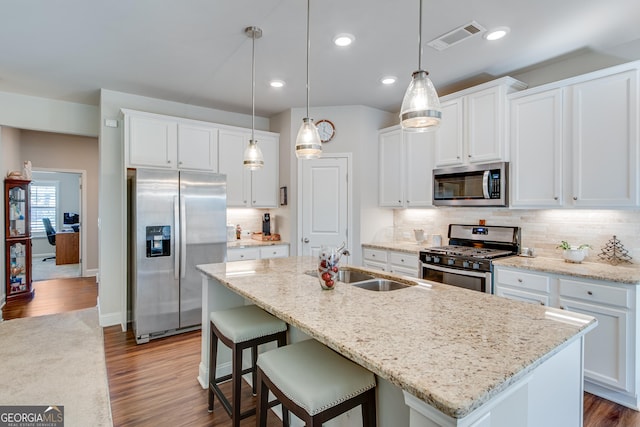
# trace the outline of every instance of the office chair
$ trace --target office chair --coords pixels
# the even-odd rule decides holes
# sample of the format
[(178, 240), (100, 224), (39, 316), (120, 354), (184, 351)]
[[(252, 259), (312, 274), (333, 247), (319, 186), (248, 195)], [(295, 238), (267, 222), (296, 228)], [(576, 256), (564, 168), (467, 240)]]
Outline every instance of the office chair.
[[(44, 225), (48, 241), (53, 246), (57, 245), (56, 244), (56, 232), (54, 228), (52, 227), (51, 222), (49, 218), (43, 218), (42, 220)], [(55, 256), (49, 257), (43, 258), (43, 262), (44, 261), (57, 258)]]

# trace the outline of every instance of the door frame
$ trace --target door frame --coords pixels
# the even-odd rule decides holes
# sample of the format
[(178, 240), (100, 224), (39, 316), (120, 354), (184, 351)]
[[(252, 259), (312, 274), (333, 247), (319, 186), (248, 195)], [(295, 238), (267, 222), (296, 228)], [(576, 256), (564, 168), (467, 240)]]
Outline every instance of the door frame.
[[(353, 247), (353, 184), (352, 175), (353, 177), (352, 153), (323, 153), (321, 158), (342, 158), (347, 160), (347, 244), (346, 248), (352, 253), (356, 250)], [(308, 160), (298, 159), (297, 176), (297, 232), (297, 246), (297, 255), (301, 257), (303, 250), (302, 240), (303, 222), (302, 205), (303, 201), (302, 170), (302, 162), (313, 162), (313, 160)]]
[[(80, 175), (80, 188), (81, 206), (80, 219), (81, 229), (82, 231), (82, 226), (87, 224), (86, 214), (87, 216), (87, 171), (78, 169), (54, 168), (37, 167), (33, 169), (33, 171), (71, 173)], [(80, 231), (80, 255), (81, 277), (87, 277), (87, 269), (84, 257), (86, 255), (87, 243), (87, 233)]]

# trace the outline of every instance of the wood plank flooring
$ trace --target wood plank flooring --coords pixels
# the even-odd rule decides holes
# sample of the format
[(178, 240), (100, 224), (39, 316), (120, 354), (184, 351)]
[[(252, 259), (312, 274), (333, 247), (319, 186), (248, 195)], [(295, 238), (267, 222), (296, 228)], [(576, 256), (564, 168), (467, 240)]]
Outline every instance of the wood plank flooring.
[[(148, 344), (136, 345), (131, 331), (124, 334), (118, 326), (104, 328), (105, 350), (114, 426), (158, 426), (170, 425), (230, 427), (232, 422), (216, 400), (213, 414), (207, 413), (207, 393), (200, 386), (196, 379), (200, 357), (200, 332), (196, 331), (152, 341)], [(94, 278), (82, 278), (35, 282), (36, 295), (32, 301), (13, 301), (3, 308), (4, 319), (44, 315), (96, 306), (97, 290)], [(640, 413), (585, 392), (584, 401), (584, 427), (640, 427)], [(243, 389), (243, 401), (248, 406), (253, 400), (248, 386)], [(269, 427), (281, 426), (279, 420), (271, 413), (268, 422)], [(251, 417), (241, 421), (241, 426), (255, 426), (255, 418)], [(229, 383), (222, 386), (226, 394), (230, 396)]]

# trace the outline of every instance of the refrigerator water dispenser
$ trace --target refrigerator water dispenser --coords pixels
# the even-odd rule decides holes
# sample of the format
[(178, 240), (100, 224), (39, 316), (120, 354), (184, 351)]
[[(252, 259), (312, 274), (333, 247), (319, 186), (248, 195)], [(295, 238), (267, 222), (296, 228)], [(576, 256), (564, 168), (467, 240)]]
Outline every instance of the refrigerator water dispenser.
[(154, 257), (170, 256), (171, 226), (166, 225), (164, 226), (146, 226), (146, 254), (147, 258)]

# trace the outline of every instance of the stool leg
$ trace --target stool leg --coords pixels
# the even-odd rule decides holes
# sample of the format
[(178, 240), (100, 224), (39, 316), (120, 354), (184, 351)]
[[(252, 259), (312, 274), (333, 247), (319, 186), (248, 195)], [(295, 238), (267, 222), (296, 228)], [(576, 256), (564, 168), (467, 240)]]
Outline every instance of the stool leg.
[(232, 417), (233, 427), (239, 427), (240, 423), (240, 400), (242, 380), (242, 376), (240, 373), (242, 370), (242, 350), (238, 349), (237, 345), (233, 345), (232, 354), (233, 361), (232, 362)]
[(375, 387), (366, 392), (366, 398), (365, 402), (361, 404), (362, 415), (363, 421), (363, 427), (376, 427), (376, 404)]
[(256, 368), (258, 353), (257, 348), (258, 350), (257, 345), (251, 347), (251, 356), (252, 378), (252, 392), (253, 396), (256, 396), (257, 392), (257, 375)]
[(268, 399), (269, 391), (266, 384), (262, 380), (262, 371), (257, 368), (257, 379), (258, 383), (257, 394), (257, 400), (256, 423), (256, 427), (266, 427), (267, 416), (268, 406)]
[(217, 355), (217, 347), (218, 339), (214, 332), (212, 325), (210, 328), (210, 342), (209, 365), (209, 380), (208, 403), (208, 412), (213, 412), (214, 402), (214, 396), (213, 385), (215, 382), (216, 377)]

